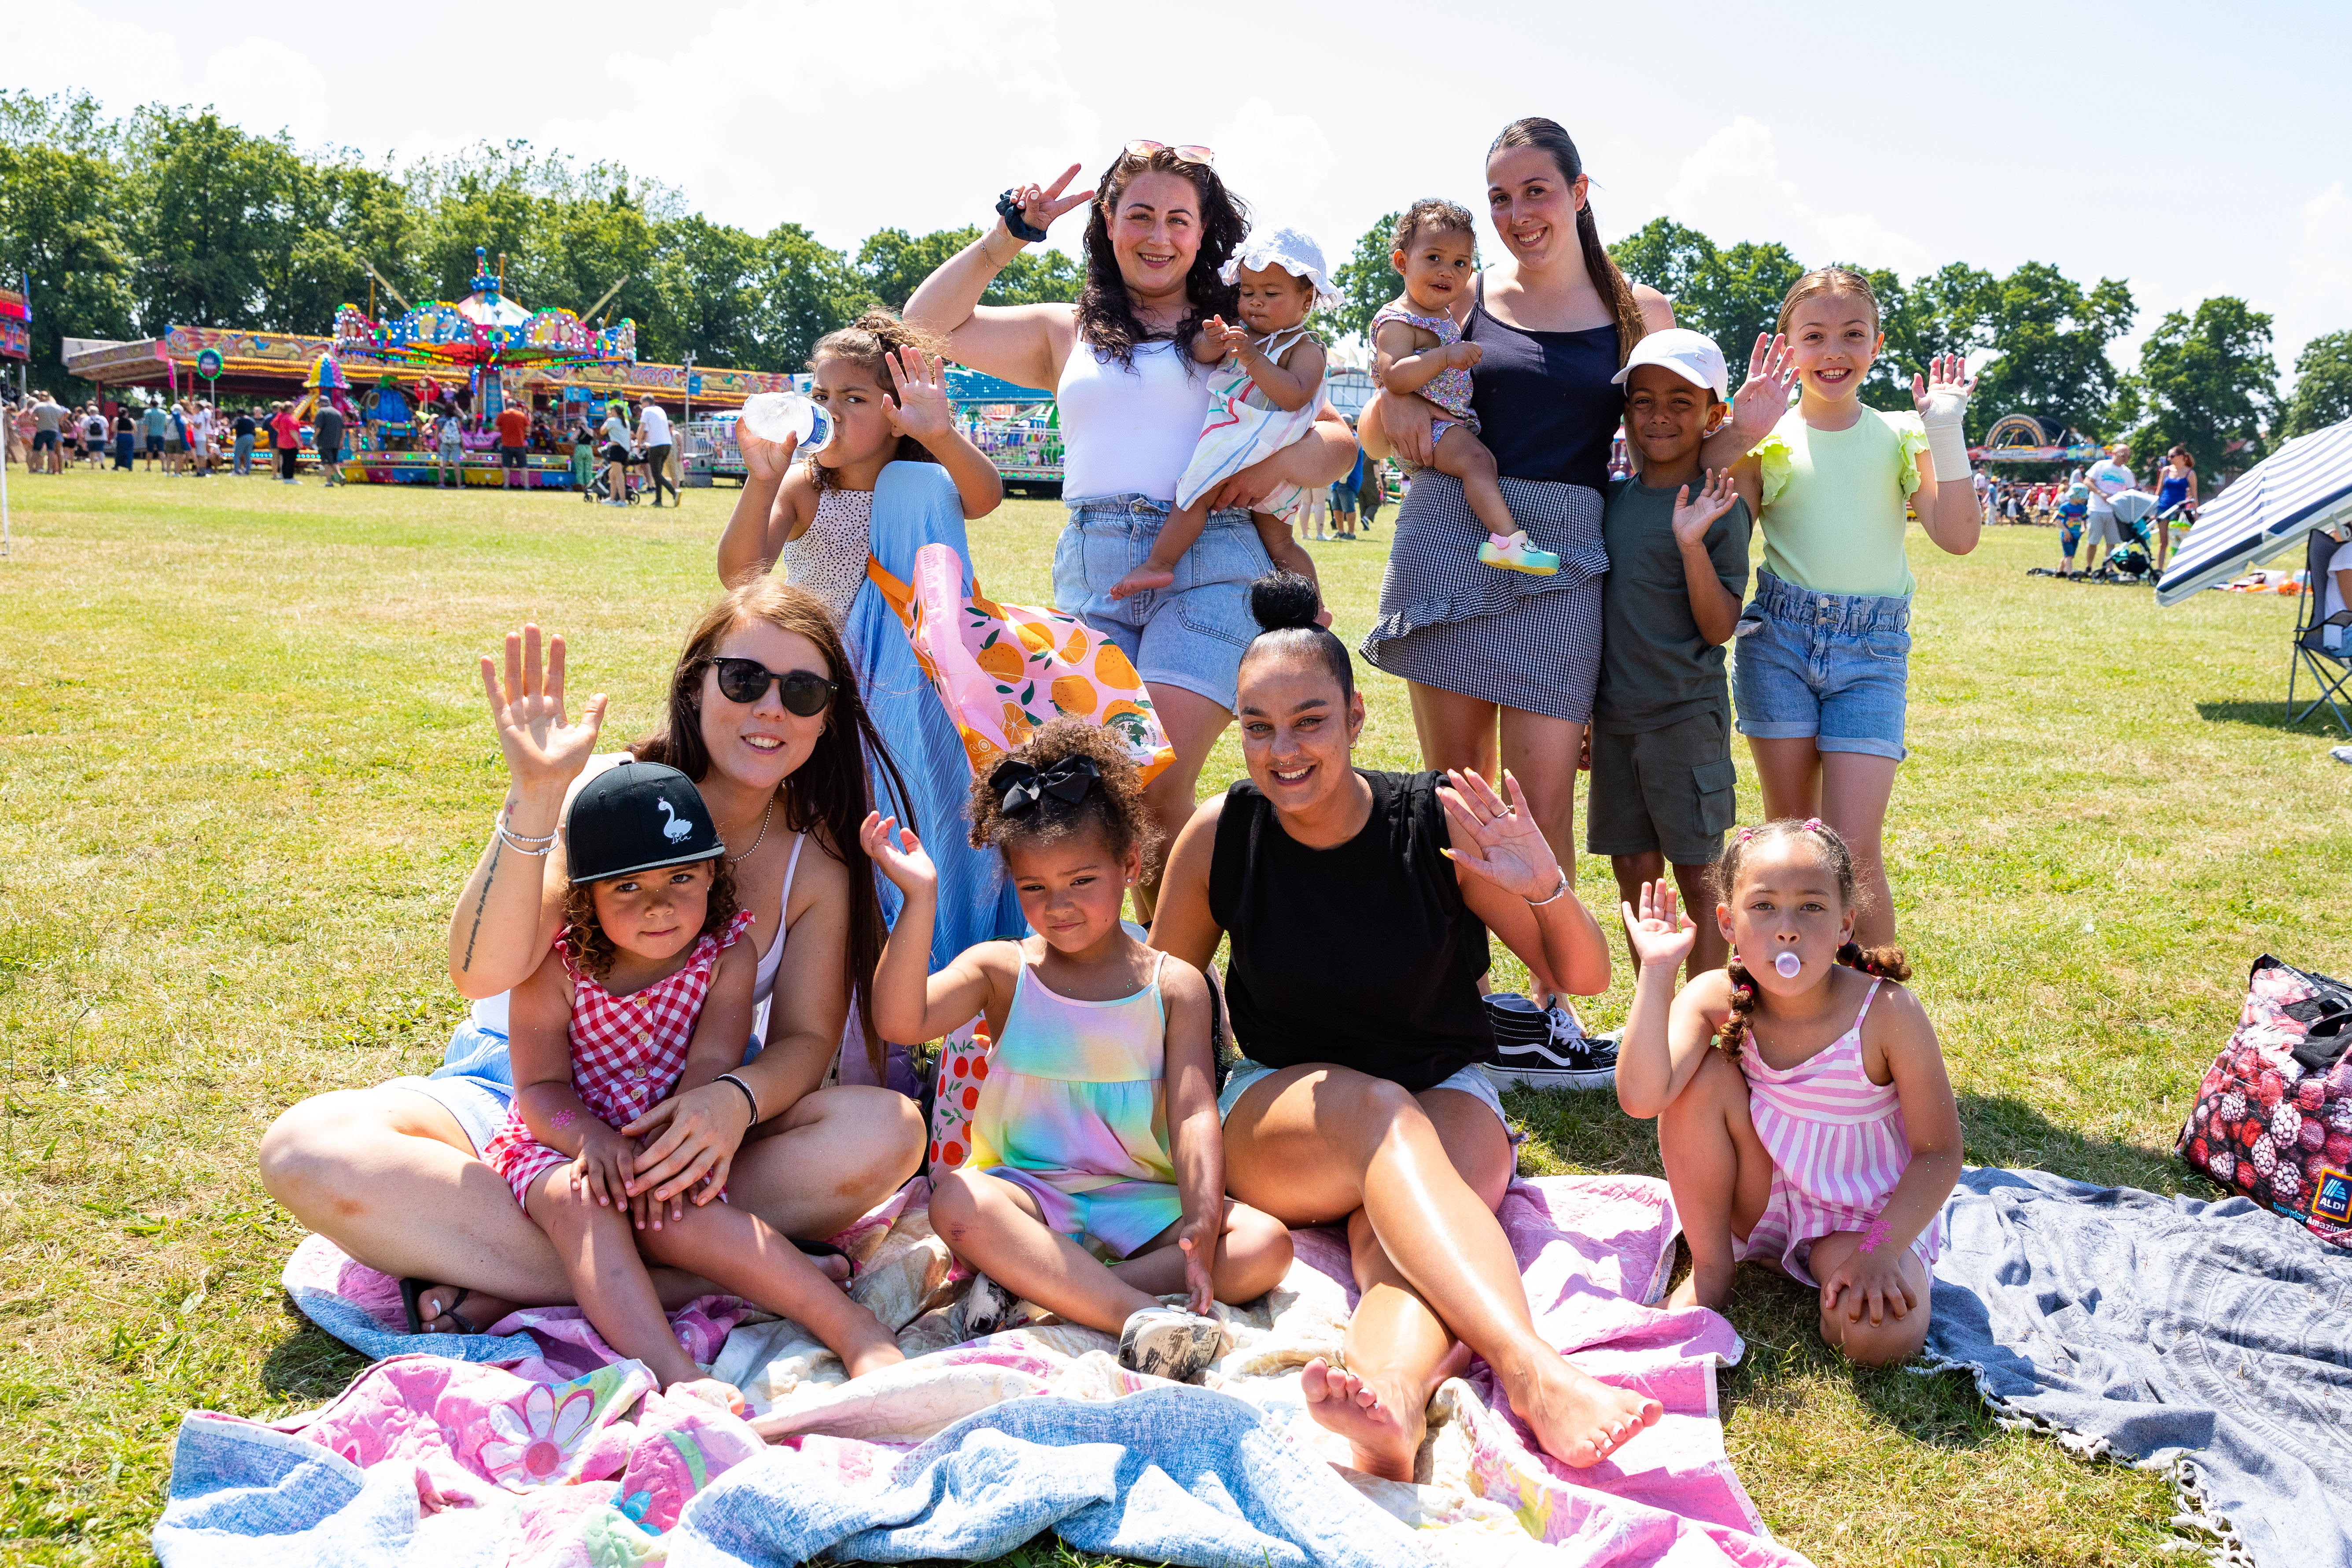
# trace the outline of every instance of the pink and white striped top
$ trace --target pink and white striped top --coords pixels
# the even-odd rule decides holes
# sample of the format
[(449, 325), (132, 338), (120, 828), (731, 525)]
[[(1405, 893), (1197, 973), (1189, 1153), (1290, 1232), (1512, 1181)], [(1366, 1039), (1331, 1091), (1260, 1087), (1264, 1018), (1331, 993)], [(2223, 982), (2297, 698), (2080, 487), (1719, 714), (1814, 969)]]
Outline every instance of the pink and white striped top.
[[(1834, 1232), (1866, 1230), (1907, 1167), (1912, 1154), (1895, 1087), (1873, 1083), (1864, 1067), (1862, 1025), (1883, 981), (1874, 978), (1851, 1027), (1828, 1047), (1784, 1071), (1764, 1062), (1750, 1030), (1739, 1058), (1749, 1085), (1752, 1124), (1775, 1165), (1766, 1210), (1738, 1255), (1740, 1259), (1776, 1260), (1791, 1278), (1818, 1286), (1807, 1265), (1813, 1240)], [(1924, 1262), (1932, 1262), (1940, 1247), (1940, 1215), (1911, 1245)]]

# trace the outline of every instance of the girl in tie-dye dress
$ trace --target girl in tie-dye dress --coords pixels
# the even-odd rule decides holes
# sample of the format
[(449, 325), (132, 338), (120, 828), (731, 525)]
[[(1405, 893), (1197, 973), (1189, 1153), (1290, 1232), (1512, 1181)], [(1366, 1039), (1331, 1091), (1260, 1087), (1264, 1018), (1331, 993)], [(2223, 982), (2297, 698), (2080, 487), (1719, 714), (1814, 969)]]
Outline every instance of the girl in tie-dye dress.
[(1960, 1172), (1961, 1141), (1957, 1109), (1933, 1028), (1903, 981), (1910, 973), (1900, 948), (1862, 949), (1852, 940), (1858, 893), (1850, 854), (1835, 832), (1816, 820), (1781, 820), (1738, 832), (1716, 868), (1717, 919), (1733, 947), (1730, 963), (1674, 994), (1674, 976), (1695, 937), (1666, 884), (1644, 884), (1641, 908), (1623, 914), (1641, 970), (1618, 1063), (1617, 1093), (1628, 1115), (1660, 1118), (1660, 1146), (1695, 1266), (1672, 1304), (1724, 1307), (1737, 1262), (1752, 1259), (1819, 1289), (1822, 1338), (1866, 1365), (1906, 1360), (1924, 1344), (1928, 1321), (1928, 1270), (1940, 1244), (1940, 1211)]
[(995, 1045), (971, 1123), (972, 1160), (939, 1178), (930, 1220), (957, 1257), (978, 1272), (964, 1305), (965, 1338), (1008, 1327), (1024, 1299), (1068, 1321), (1120, 1335), (1119, 1360), (1131, 1369), (1185, 1381), (1197, 1374), (1222, 1348), (1212, 1301), (1247, 1302), (1278, 1283), (1291, 1258), (1288, 1233), (1277, 1220), (1224, 1198), (1206, 980), (1190, 964), (1144, 947), (1121, 922), (1122, 906), (1155, 837), (1136, 769), (1119, 740), (1106, 730), (1066, 718), (1051, 722), (974, 784), (971, 842), (999, 850), (1034, 936), (971, 947), (935, 975), (925, 973), (937, 901), (937, 872), (914, 835), (876, 813), (865, 825), (864, 847), (906, 897), (873, 984), (875, 1026), (886, 1039), (910, 1044), (939, 1038), (982, 1014)]

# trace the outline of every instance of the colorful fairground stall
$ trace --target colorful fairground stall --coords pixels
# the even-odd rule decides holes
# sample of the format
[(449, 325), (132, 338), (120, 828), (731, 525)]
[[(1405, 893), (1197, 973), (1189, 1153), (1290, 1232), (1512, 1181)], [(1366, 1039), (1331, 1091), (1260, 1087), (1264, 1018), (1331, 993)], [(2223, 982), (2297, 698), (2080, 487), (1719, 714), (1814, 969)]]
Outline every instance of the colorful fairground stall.
[[(1053, 394), (952, 365), (948, 370), (948, 397), (966, 435), (989, 457), (1009, 486), (1058, 492), (1063, 475), (1063, 443)], [(735, 438), (732, 411), (693, 422), (687, 431), (683, 457), (686, 484), (707, 486), (719, 480), (741, 484), (747, 475)], [(806, 393), (814, 378), (804, 374), (791, 378), (794, 389)]]
[(68, 372), (103, 385), (154, 387), (235, 406), (241, 401), (292, 401), (305, 425), (321, 401), (346, 416), (344, 474), (354, 481), (436, 484), (443, 479), (436, 436), (442, 420), (455, 418), (462, 429), (459, 482), (490, 487), (505, 483), (495, 420), (506, 407), (520, 405), (533, 417), (524, 483), (534, 488), (571, 488), (570, 448), (573, 430), (600, 425), (610, 404), (625, 403), (633, 427), (637, 405), (649, 396), (679, 422), (690, 422), (699, 408), (733, 409), (757, 393), (789, 389), (791, 376), (717, 367), (639, 363), (633, 321), (597, 328), (567, 309), (529, 310), (505, 294), (500, 272), (480, 248), (471, 292), (459, 301), (425, 301), (383, 321), (348, 303), (338, 311), (332, 337), (175, 326), (155, 340), (88, 344), (66, 358)]

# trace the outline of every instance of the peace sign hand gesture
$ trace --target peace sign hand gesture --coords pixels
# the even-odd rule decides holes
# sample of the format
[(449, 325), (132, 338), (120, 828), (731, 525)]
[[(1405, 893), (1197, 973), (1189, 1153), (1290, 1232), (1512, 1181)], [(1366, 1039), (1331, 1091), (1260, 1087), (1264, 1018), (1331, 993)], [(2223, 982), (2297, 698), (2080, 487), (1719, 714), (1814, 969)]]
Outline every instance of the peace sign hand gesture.
[(1448, 784), (1437, 792), (1458, 833), (1471, 840), (1470, 846), (1458, 845), (1444, 851), (1457, 866), (1532, 903), (1550, 898), (1559, 888), (1562, 871), (1549, 843), (1533, 821), (1515, 776), (1506, 768), (1503, 776), (1507, 803), (1473, 769), (1447, 770)]
[(1964, 358), (1957, 353), (1930, 358), (1927, 378), (1915, 374), (1911, 388), (1916, 408), (1924, 421), (1937, 418), (1955, 421), (1962, 414), (1977, 383), (1975, 378), (1967, 374)]
[(1733, 395), (1730, 426), (1742, 440), (1742, 455), (1769, 433), (1787, 412), (1789, 393), (1798, 376), (1793, 355), (1785, 335), (1759, 333), (1748, 364), (1748, 377)]
[(885, 362), (898, 397), (883, 396), (884, 408), (896, 433), (928, 444), (933, 439), (951, 433), (953, 417), (945, 389), (944, 359), (929, 360), (919, 348), (907, 347), (885, 354)]
[(578, 724), (566, 721), (562, 699), (565, 646), (560, 634), (550, 638), (544, 674), (542, 678), (541, 629), (528, 622), (520, 631), (506, 636), (503, 687), (490, 656), (482, 656), (478, 667), (515, 794), (562, 793), (593, 755), (608, 700), (604, 693), (590, 698)]
[(1035, 229), (1046, 229), (1055, 218), (1092, 200), (1095, 194), (1091, 188), (1084, 187), (1066, 196), (1062, 194), (1082, 166), (1074, 163), (1049, 186), (1042, 187), (1034, 182), (1015, 186), (1012, 194), (1024, 221)]

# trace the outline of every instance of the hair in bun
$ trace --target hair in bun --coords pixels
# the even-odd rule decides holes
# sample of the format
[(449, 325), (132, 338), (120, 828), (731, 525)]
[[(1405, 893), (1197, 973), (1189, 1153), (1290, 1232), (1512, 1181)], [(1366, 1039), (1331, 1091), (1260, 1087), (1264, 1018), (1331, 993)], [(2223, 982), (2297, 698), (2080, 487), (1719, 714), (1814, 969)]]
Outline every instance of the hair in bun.
[(1353, 668), (1346, 647), (1328, 628), (1317, 624), (1322, 603), (1316, 584), (1303, 575), (1277, 569), (1255, 580), (1250, 587), (1250, 613), (1262, 629), (1244, 655), (1244, 665), (1261, 649), (1305, 653), (1320, 659), (1339, 686), (1343, 706), (1354, 696)]

